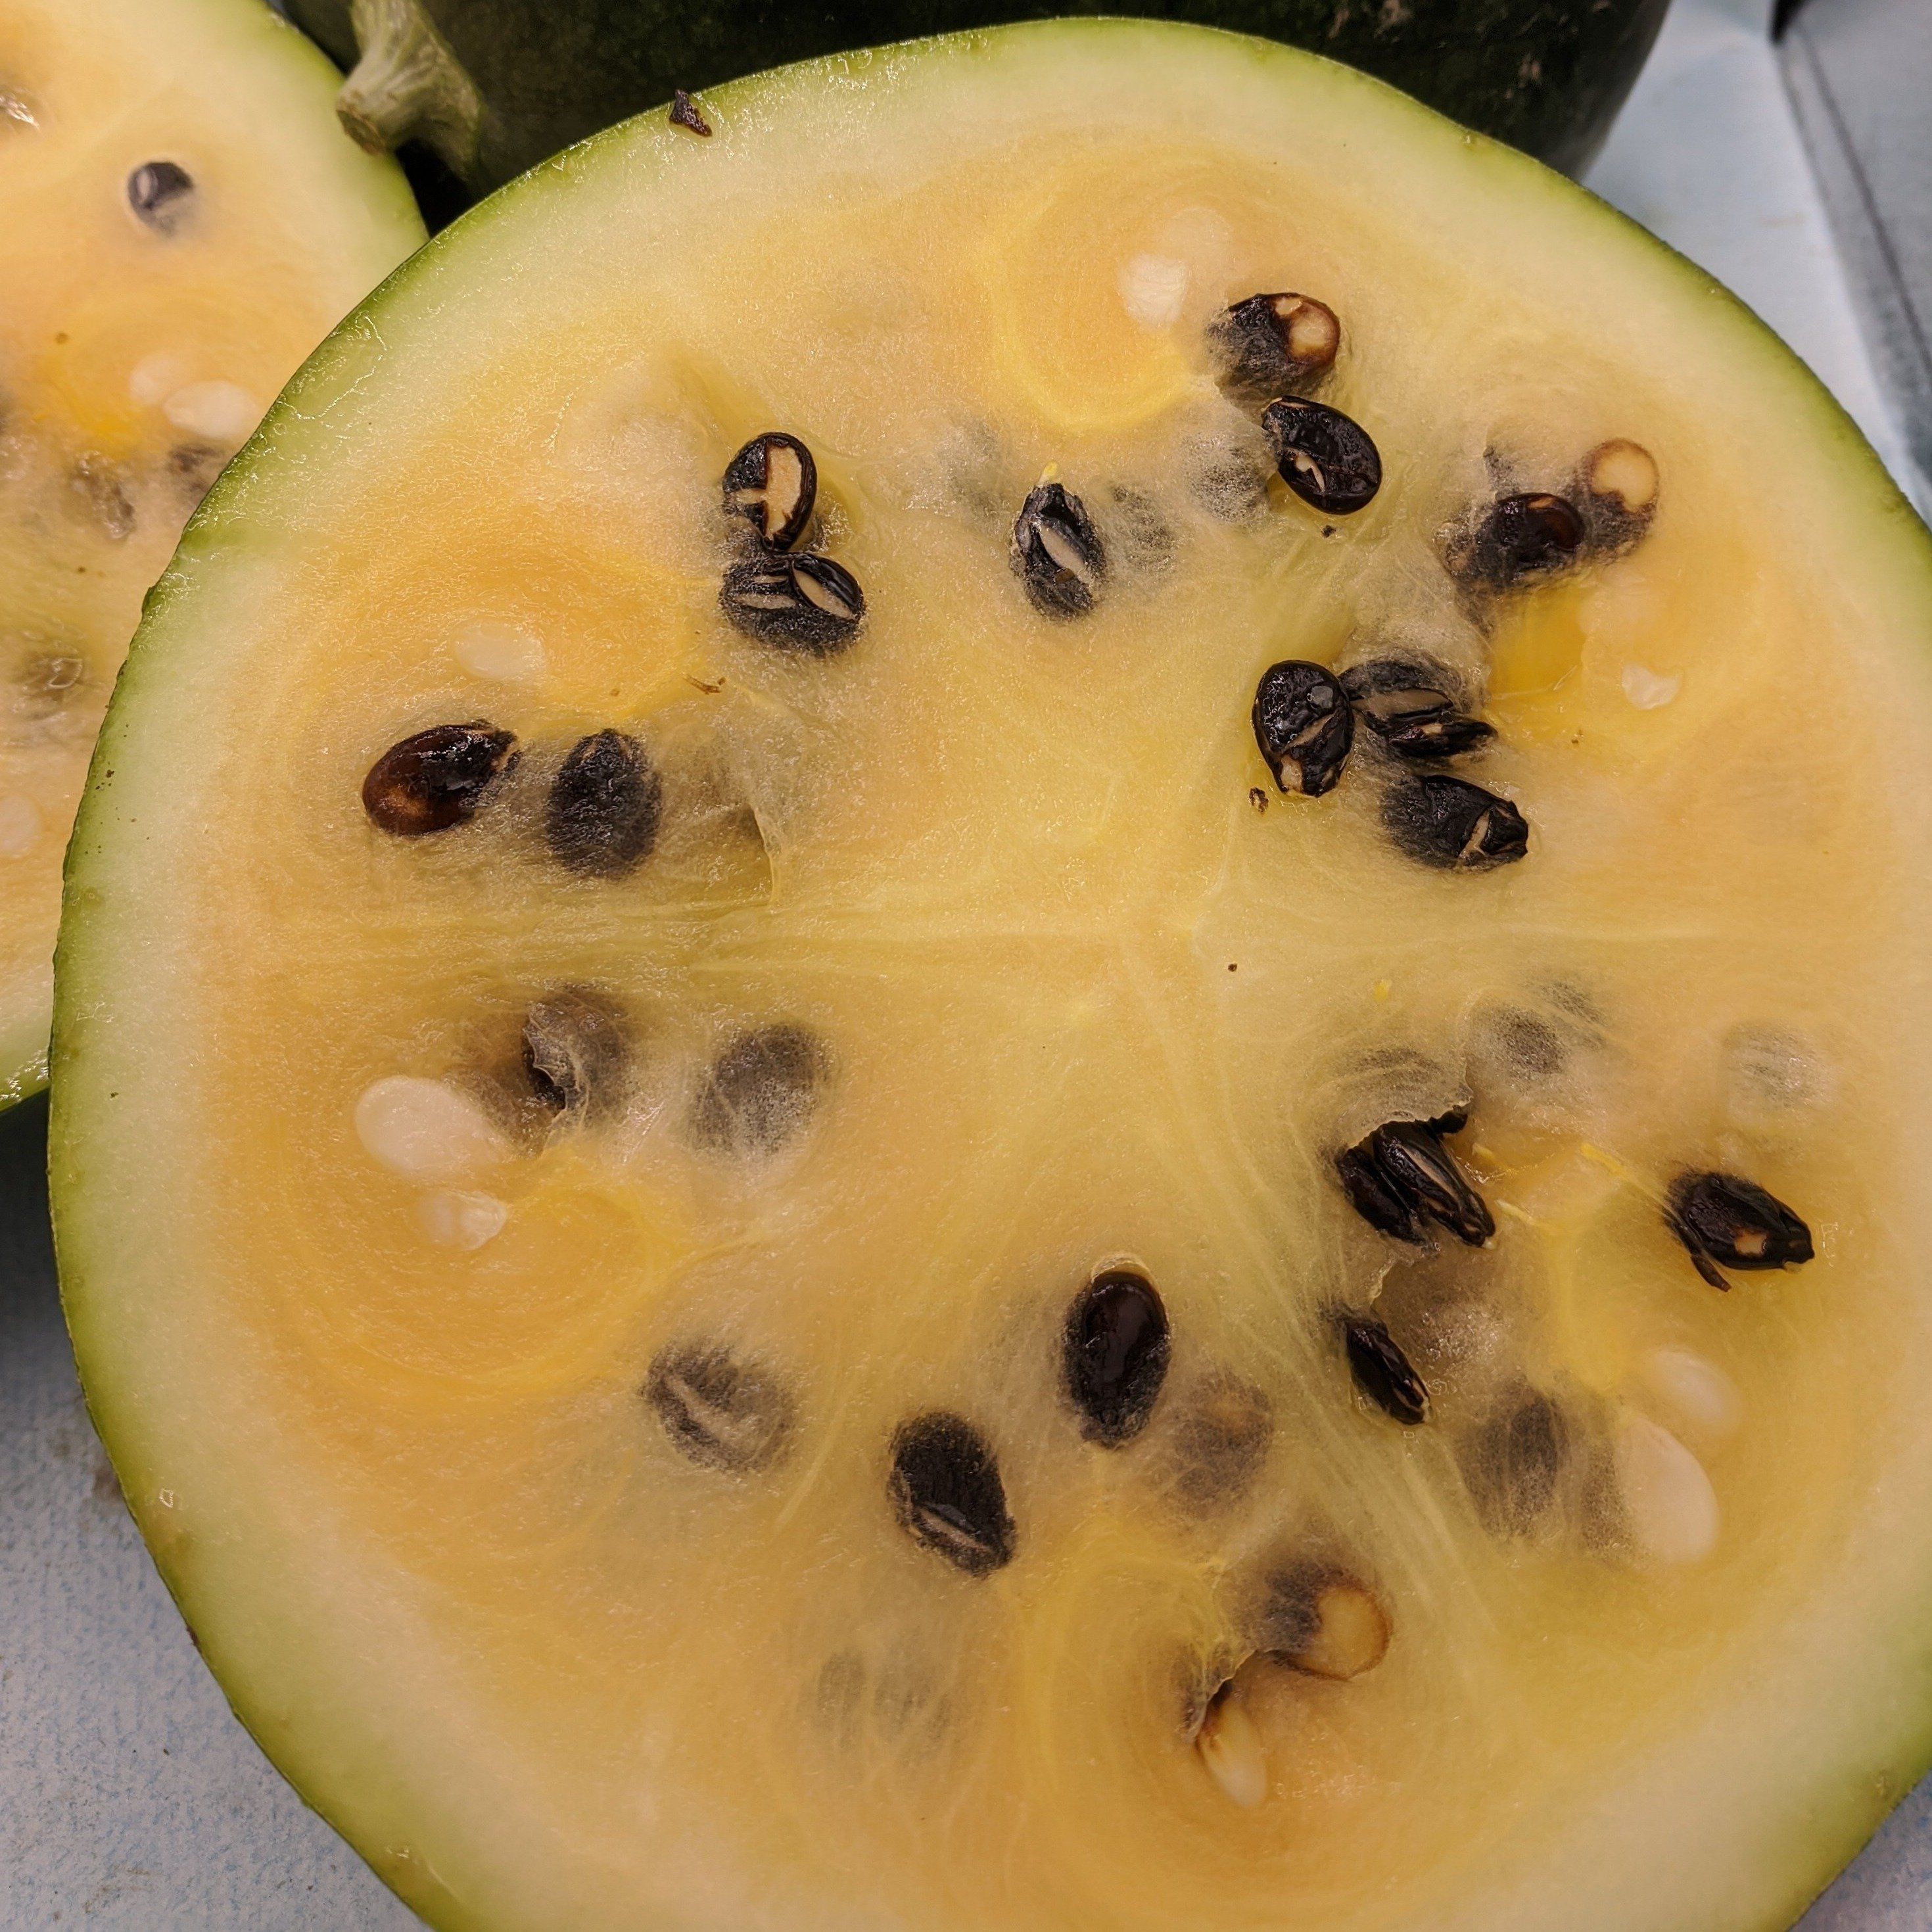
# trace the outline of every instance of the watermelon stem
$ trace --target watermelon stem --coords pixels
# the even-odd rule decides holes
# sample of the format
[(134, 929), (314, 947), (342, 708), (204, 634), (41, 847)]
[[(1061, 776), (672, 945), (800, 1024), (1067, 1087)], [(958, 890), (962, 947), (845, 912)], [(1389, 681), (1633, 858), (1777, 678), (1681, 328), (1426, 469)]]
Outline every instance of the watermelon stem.
[(410, 139), (425, 142), (454, 171), (466, 178), (474, 170), (481, 139), (484, 108), (477, 88), (418, 0), (352, 0), (352, 21), (361, 57), (337, 97), (337, 114), (344, 128), (359, 146), (372, 153), (387, 153)]

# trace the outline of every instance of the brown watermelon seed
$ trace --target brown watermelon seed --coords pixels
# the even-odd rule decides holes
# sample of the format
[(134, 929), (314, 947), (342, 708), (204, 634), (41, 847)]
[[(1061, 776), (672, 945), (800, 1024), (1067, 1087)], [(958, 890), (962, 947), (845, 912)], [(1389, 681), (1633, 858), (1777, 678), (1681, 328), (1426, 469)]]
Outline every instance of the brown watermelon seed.
[(1081, 1433), (1088, 1441), (1106, 1448), (1119, 1448), (1145, 1428), (1167, 1372), (1171, 1347), (1168, 1322), (1161, 1298), (1150, 1282), (1138, 1272), (1120, 1268), (1101, 1273), (1076, 1298), (1069, 1311), (1063, 1334), (1062, 1366), (1064, 1390), (1080, 1418)]
[(1091, 611), (1107, 574), (1107, 556), (1101, 539), (1082, 502), (1057, 482), (1045, 482), (1030, 491), (1012, 526), (1010, 550), (1012, 567), (1022, 579), (1029, 599), (1042, 616), (1068, 620)]
[(592, 989), (565, 988), (531, 1005), (520, 1034), (522, 1066), (530, 1092), (544, 1111), (554, 1117), (607, 1118), (620, 1110), (631, 1057), (628, 1030), (623, 1012), (609, 1000)]
[(866, 611), (862, 590), (851, 574), (830, 558), (812, 554), (763, 556), (734, 566), (724, 575), (719, 604), (733, 626), (749, 638), (776, 649), (826, 658), (842, 651), (855, 641)]
[(1219, 364), (1222, 384), (1234, 395), (1256, 404), (1265, 404), (1316, 379), (1332, 366), (1340, 348), (1340, 323), (1333, 310), (1313, 298), (1291, 292), (1252, 295), (1231, 305), (1208, 326), (1208, 345)]
[(1377, 1127), (1364, 1139), (1336, 1156), (1336, 1171), (1357, 1211), (1379, 1231), (1405, 1241), (1419, 1244), (1424, 1238), (1424, 1222), (1435, 1222), (1469, 1246), (1483, 1246), (1495, 1234), (1494, 1221), (1481, 1197), (1468, 1183), (1442, 1138), (1466, 1124), (1466, 1112), (1458, 1109), (1431, 1121), (1392, 1120)]
[(1521, 859), (1528, 850), (1528, 824), (1512, 801), (1462, 780), (1441, 774), (1407, 775), (1387, 790), (1382, 803), (1383, 824), (1398, 848), (1409, 857), (1439, 870), (1485, 871)]
[(1256, 1631), (1262, 1652), (1309, 1674), (1336, 1681), (1348, 1681), (1372, 1669), (1386, 1654), (1391, 1635), (1390, 1619), (1376, 1595), (1360, 1581), (1331, 1564), (1305, 1560), (1282, 1568), (1268, 1578)]
[(589, 878), (613, 879), (626, 876), (649, 856), (656, 842), (662, 814), (662, 782), (642, 744), (625, 733), (608, 728), (584, 737), (573, 747), (553, 779), (545, 803), (543, 837), (551, 858), (568, 871)]
[(1586, 458), (1580, 471), (1581, 506), (1592, 548), (1615, 556), (1628, 550), (1645, 534), (1654, 514), (1660, 489), (1660, 475), (1656, 461), (1648, 450), (1628, 439), (1613, 439), (1598, 446)]
[(1523, 1534), (1532, 1528), (1555, 1498), (1559, 1477), (1569, 1453), (1569, 1429), (1562, 1412), (1549, 1396), (1525, 1385), (1474, 1434), (1460, 1452), (1465, 1479), (1479, 1516), (1494, 1534)]
[(1283, 481), (1294, 494), (1323, 514), (1340, 516), (1359, 512), (1373, 500), (1382, 483), (1379, 453), (1366, 431), (1350, 418), (1328, 405), (1288, 396), (1271, 401), (1262, 416), (1261, 425)]
[(741, 1033), (729, 1043), (713, 1064), (691, 1110), (690, 1127), (693, 1139), (707, 1149), (746, 1157), (768, 1156), (796, 1136), (806, 1125), (829, 1072), (827, 1055), (815, 1035), (801, 1024), (780, 1022)]
[(1289, 660), (1270, 665), (1258, 681), (1250, 716), (1257, 743), (1280, 791), (1313, 796), (1324, 795), (1336, 784), (1354, 741), (1354, 716), (1340, 682), (1325, 668), (1310, 662)]
[(124, 472), (106, 458), (92, 454), (81, 456), (70, 473), (70, 488), (85, 505), (90, 519), (110, 542), (122, 542), (132, 535), (136, 525), (136, 512)]
[(1339, 1318), (1347, 1358), (1355, 1385), (1384, 1413), (1405, 1426), (1420, 1425), (1429, 1419), (1430, 1401), (1427, 1388), (1384, 1323), (1371, 1316), (1345, 1312)]
[(1500, 590), (1562, 568), (1576, 560), (1584, 544), (1586, 524), (1576, 507), (1564, 497), (1549, 493), (1535, 492), (1505, 496), (1494, 501), (1473, 522), (1454, 534), (1446, 548), (1445, 556), (1453, 572), (1475, 583)]
[(996, 1459), (985, 1438), (971, 1424), (955, 1414), (938, 1411), (914, 1417), (902, 1424), (892, 1438), (888, 1494), (897, 1520), (915, 1540), (971, 1576), (985, 1576), (1007, 1564), (1015, 1554), (1016, 1535)]
[(1790, 1208), (1750, 1180), (1720, 1171), (1683, 1174), (1671, 1185), (1666, 1219), (1705, 1280), (1721, 1290), (1730, 1286), (1720, 1268), (1744, 1271), (1795, 1268), (1814, 1258), (1814, 1243), (1808, 1225)]
[(713, 131), (692, 94), (680, 88), (674, 90), (668, 117), (670, 123), (701, 137), (710, 137)]
[(795, 1403), (776, 1377), (716, 1344), (674, 1344), (658, 1354), (648, 1372), (644, 1392), (674, 1447), (692, 1462), (717, 1472), (735, 1475), (758, 1473), (776, 1465), (788, 1447), (795, 1420)]
[(1268, 1399), (1257, 1388), (1231, 1375), (1219, 1375), (1182, 1406), (1174, 1435), (1172, 1490), (1184, 1508), (1198, 1514), (1222, 1507), (1238, 1498), (1259, 1472), (1272, 1442), (1275, 1427)]
[(514, 764), (518, 755), (514, 735), (481, 720), (430, 728), (393, 744), (371, 766), (362, 784), (362, 797), (366, 814), (379, 830), (400, 838), (418, 836), (452, 829), (473, 818), (497, 782)]
[(191, 207), (195, 184), (188, 172), (172, 160), (158, 160), (143, 164), (132, 171), (126, 181), (126, 196), (130, 208), (142, 224), (160, 234), (174, 233)]
[(818, 471), (810, 450), (799, 438), (783, 431), (767, 431), (750, 440), (733, 456), (723, 475), (722, 486), (725, 510), (749, 523), (760, 542), (773, 550), (788, 550), (800, 539), (810, 522), (815, 501)]

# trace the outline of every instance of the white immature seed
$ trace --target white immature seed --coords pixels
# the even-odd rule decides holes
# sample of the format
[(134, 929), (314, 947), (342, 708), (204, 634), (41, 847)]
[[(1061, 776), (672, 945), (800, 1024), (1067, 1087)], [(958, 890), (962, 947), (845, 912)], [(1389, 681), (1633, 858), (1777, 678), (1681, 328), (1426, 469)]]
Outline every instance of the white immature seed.
[(1645, 1358), (1640, 1372), (1642, 1383), (1675, 1424), (1694, 1436), (1708, 1441), (1718, 1441), (1734, 1432), (1742, 1418), (1742, 1399), (1736, 1385), (1724, 1370), (1702, 1355), (1682, 1348), (1664, 1347), (1654, 1349)]
[(170, 353), (161, 352), (148, 356), (135, 365), (129, 376), (128, 388), (131, 399), (144, 406), (158, 404), (185, 385), (189, 371), (181, 358)]
[(1196, 1738), (1196, 1748), (1205, 1769), (1225, 1796), (1244, 1810), (1258, 1808), (1267, 1796), (1269, 1778), (1265, 1750), (1260, 1734), (1246, 1708), (1238, 1685), (1232, 1683), (1224, 1688), (1208, 1711)]
[(0, 798), (0, 857), (23, 856), (38, 843), (44, 830), (44, 818), (34, 800), (22, 794)]
[(190, 383), (170, 393), (163, 404), (163, 412), (170, 423), (184, 431), (222, 446), (236, 446), (246, 440), (259, 421), (262, 410), (255, 398), (238, 386), (224, 380)]
[(508, 1208), (505, 1202), (485, 1193), (460, 1191), (440, 1191), (425, 1196), (417, 1204), (417, 1221), (428, 1238), (436, 1244), (470, 1252), (481, 1247), (500, 1232), (508, 1218)]
[(487, 623), (474, 626), (455, 642), (453, 652), (459, 663), (472, 675), (493, 681), (513, 683), (530, 682), (541, 678), (546, 668), (546, 656), (542, 640), (530, 633), (509, 624)]
[(1631, 663), (1623, 668), (1620, 681), (1626, 698), (1633, 706), (1640, 710), (1658, 709), (1671, 702), (1681, 690), (1682, 677), (1657, 674), (1640, 664)]
[(367, 1151), (382, 1166), (404, 1177), (434, 1183), (452, 1180), (505, 1157), (508, 1144), (475, 1101), (444, 1082), (415, 1076), (392, 1076), (374, 1081), (358, 1097), (353, 1112), (356, 1132)]
[(1185, 304), (1191, 280), (1190, 270), (1186, 262), (1165, 256), (1145, 254), (1134, 256), (1123, 264), (1118, 277), (1118, 286), (1124, 307), (1135, 321), (1152, 330), (1168, 327), (1179, 318)]
[(1628, 1533), (1640, 1556), (1658, 1564), (1682, 1567), (1707, 1557), (1717, 1542), (1721, 1516), (1715, 1492), (1700, 1461), (1675, 1435), (1645, 1416), (1627, 1413), (1616, 1426), (1613, 1454), (1617, 1484)]

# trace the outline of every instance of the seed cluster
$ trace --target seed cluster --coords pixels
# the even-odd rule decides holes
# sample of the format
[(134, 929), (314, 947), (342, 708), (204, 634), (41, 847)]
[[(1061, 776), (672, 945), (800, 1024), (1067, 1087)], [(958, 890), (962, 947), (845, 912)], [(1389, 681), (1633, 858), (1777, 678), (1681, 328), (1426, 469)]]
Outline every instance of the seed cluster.
[(755, 551), (725, 570), (718, 602), (728, 620), (742, 634), (773, 649), (824, 658), (844, 650), (856, 640), (866, 610), (863, 592), (853, 574), (828, 556), (792, 550), (812, 524), (818, 488), (818, 466), (803, 442), (785, 432), (767, 431), (751, 440), (732, 458), (724, 473), (722, 488), (725, 513), (748, 525)]

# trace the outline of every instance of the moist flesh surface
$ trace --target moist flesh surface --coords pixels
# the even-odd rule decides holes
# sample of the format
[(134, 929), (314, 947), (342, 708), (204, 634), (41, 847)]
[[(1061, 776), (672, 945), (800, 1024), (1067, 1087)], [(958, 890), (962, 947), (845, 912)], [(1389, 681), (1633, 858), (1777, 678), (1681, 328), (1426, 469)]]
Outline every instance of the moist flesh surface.
[[(1924, 1124), (1928, 574), (1921, 533), (1802, 372), (1694, 274), (1556, 179), (1318, 62), (1178, 30), (1052, 26), (771, 80), (716, 98), (711, 140), (640, 122), (470, 218), (332, 343), (192, 532), (134, 657), (76, 848), (56, 1137), (62, 1260), (89, 1388), (137, 1513), (217, 1670), (269, 1750), (434, 1924), (499, 1927), (1615, 1928), (1782, 1924), (1894, 1798), (1920, 1756), (1927, 1591)], [(1340, 347), (1296, 389), (1372, 442), (1378, 484), (1329, 418), (1232, 392), (1214, 344), (1230, 305), (1289, 290), (1334, 311)], [(814, 509), (791, 550), (766, 549), (725, 473), (772, 432), (811, 452)], [(791, 490), (765, 451), (737, 483)]]

